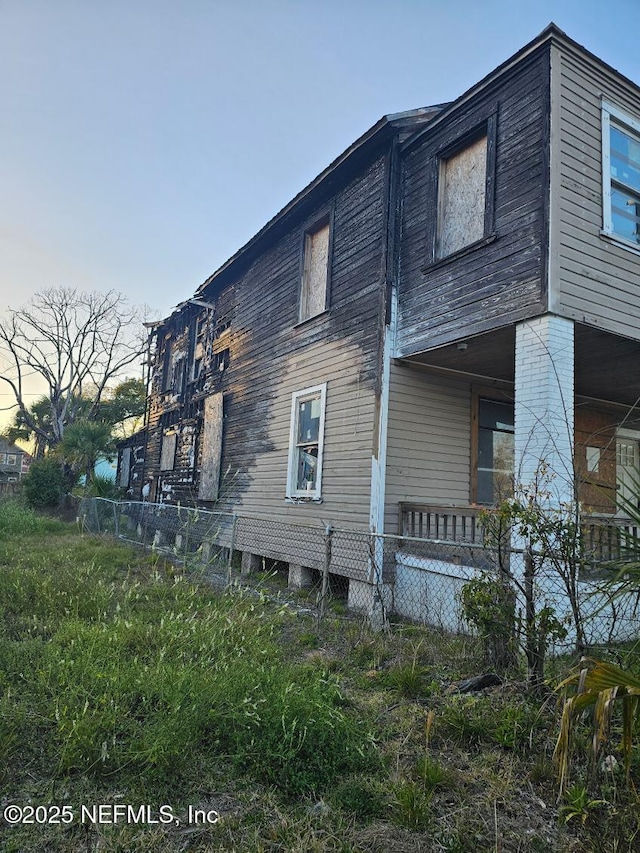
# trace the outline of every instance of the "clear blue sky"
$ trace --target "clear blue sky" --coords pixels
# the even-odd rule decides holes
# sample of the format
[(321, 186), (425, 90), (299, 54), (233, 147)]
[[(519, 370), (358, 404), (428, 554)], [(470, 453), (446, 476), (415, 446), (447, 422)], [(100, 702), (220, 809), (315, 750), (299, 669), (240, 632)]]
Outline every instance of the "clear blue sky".
[(0, 309), (22, 305), (32, 292), (47, 286), (67, 285), (87, 290), (117, 288), (161, 317), (188, 295), (322, 169), (383, 114), (453, 99), (554, 21), (572, 37), (631, 78), (640, 82), (640, 0), (540, 0), (536, 3), (500, 0), (203, 0), (0, 0)]

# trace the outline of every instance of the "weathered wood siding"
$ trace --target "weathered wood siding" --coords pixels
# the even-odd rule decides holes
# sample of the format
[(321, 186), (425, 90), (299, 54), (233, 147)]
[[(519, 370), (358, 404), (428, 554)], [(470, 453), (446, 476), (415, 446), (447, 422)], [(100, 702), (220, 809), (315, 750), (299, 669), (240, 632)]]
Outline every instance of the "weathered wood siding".
[[(221, 392), (223, 409), (222, 449), (218, 502), (201, 501), (205, 506), (296, 522), (368, 528), (370, 503), (371, 469), (378, 396), (381, 337), (385, 298), (388, 197), (388, 156), (385, 150), (343, 189), (326, 195), (293, 223), (289, 231), (269, 244), (221, 290), (215, 278), (201, 297), (217, 306), (209, 319), (212, 325), (228, 321), (229, 327), (206, 346), (226, 355), (222, 370), (218, 371), (212, 358), (198, 381), (188, 381), (194, 351), (201, 352), (193, 328), (206, 309), (187, 306), (158, 334), (147, 452), (147, 472), (158, 476), (156, 496), (170, 502), (196, 503), (202, 479), (204, 414), (207, 395)], [(326, 382), (327, 390), (321, 503), (294, 504), (286, 501), (291, 403), (292, 393)], [(327, 217), (331, 223), (327, 286), (327, 310), (299, 323), (299, 299), (304, 266), (305, 235)], [(159, 471), (163, 432), (173, 428), (177, 429), (175, 469)], [(167, 378), (179, 352), (184, 354), (187, 374), (183, 393), (167, 385)], [(166, 342), (173, 348), (169, 357), (163, 354)]]
[(469, 505), (470, 495), (471, 384), (441, 377), (401, 363), (392, 363), (386, 481), (385, 531), (394, 534), (398, 528), (398, 502), (405, 502), (421, 504)]
[[(426, 133), (405, 152), (403, 174), (403, 207), (401, 224), (398, 346), (397, 355), (406, 356), (538, 314), (546, 307), (546, 268), (543, 237), (547, 215), (548, 182), (549, 49), (546, 45), (462, 104), (447, 119)], [(494, 241), (433, 263), (433, 238), (436, 228), (437, 204), (437, 154), (467, 134), (491, 114), (497, 116), (494, 195)]]
[[(329, 521), (336, 525), (368, 527), (375, 408), (376, 404), (386, 241), (387, 159), (382, 156), (323, 208), (315, 210), (268, 251), (261, 255), (236, 284), (236, 304), (232, 336), (232, 355), (227, 377), (229, 393), (225, 397), (225, 420), (220, 504), (253, 513), (305, 522)], [(296, 505), (285, 502), (292, 393), (327, 381), (327, 392), (321, 503)], [(332, 211), (332, 225), (327, 312), (298, 324), (299, 297), (303, 265), (304, 235), (319, 217)]]
[(562, 315), (638, 340), (640, 336), (640, 256), (600, 236), (603, 225), (601, 105), (603, 97), (640, 121), (640, 92), (636, 87), (591, 57), (568, 46), (554, 48), (552, 56), (552, 74), (559, 97), (554, 101), (552, 151), (554, 183), (552, 222), (557, 221), (556, 249), (551, 256), (552, 268), (550, 309)]
[[(353, 526), (366, 530), (368, 525), (375, 395), (372, 383), (366, 380), (366, 357), (358, 343), (338, 341), (312, 343), (302, 351), (292, 354), (281, 363), (279, 375), (274, 378), (263, 428), (262, 442), (266, 450), (254, 454), (243, 476), (246, 480), (246, 487), (242, 489), (235, 504), (238, 512), (319, 525), (324, 520), (338, 526)], [(327, 383), (322, 480), (322, 503), (291, 504), (285, 501), (288, 462), (291, 401), (293, 393), (323, 382)], [(252, 405), (250, 400), (236, 400), (238, 421)], [(229, 419), (228, 446), (232, 444), (233, 415)], [(231, 448), (226, 457), (228, 464), (241, 466), (243, 459), (230, 463)]]

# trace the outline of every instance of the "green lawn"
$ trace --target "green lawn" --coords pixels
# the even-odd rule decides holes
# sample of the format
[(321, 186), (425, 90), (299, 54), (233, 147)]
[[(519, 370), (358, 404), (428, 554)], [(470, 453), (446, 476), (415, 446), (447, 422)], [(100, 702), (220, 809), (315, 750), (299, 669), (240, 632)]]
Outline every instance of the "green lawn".
[(573, 811), (559, 811), (551, 758), (558, 723), (554, 701), (530, 700), (517, 680), (484, 696), (458, 696), (447, 692), (448, 684), (480, 667), (474, 642), (400, 625), (391, 635), (373, 634), (358, 620), (330, 615), (321, 625), (292, 599), (255, 590), (217, 592), (167, 562), (105, 539), (83, 536), (72, 528), (10, 506), (0, 517), (0, 761), (2, 807), (20, 805), (24, 822), (12, 827), (0, 821), (0, 848), (9, 853), (28, 851), (251, 851), (541, 851), (634, 850), (638, 803), (613, 776), (591, 796), (572, 788)]

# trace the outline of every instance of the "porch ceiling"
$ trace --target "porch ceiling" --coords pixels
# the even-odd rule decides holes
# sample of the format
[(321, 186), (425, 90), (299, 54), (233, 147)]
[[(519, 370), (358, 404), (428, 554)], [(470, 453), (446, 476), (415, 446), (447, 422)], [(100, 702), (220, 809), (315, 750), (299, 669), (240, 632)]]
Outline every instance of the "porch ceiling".
[[(640, 398), (640, 341), (630, 340), (596, 328), (576, 323), (576, 362), (575, 389), (577, 395), (601, 400), (630, 407), (636, 404)], [(496, 380), (514, 383), (515, 326), (511, 326), (470, 338), (461, 338), (454, 343), (414, 355), (404, 360), (440, 370), (454, 371), (478, 380)]]

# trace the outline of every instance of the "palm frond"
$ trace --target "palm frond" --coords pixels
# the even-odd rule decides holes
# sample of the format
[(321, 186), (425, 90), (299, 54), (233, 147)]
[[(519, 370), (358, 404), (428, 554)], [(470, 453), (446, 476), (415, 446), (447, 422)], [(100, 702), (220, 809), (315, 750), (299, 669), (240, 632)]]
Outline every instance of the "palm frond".
[(595, 764), (603, 746), (609, 742), (614, 708), (620, 704), (622, 712), (622, 734), (620, 746), (628, 778), (633, 745), (633, 722), (639, 711), (640, 689), (640, 679), (629, 672), (611, 663), (584, 658), (573, 672), (559, 684), (557, 689), (566, 691), (575, 686), (575, 694), (565, 697), (560, 730), (554, 753), (554, 759), (557, 765), (561, 791), (565, 790), (570, 768), (574, 726), (579, 717), (589, 709), (593, 708), (593, 726), (592, 753)]

